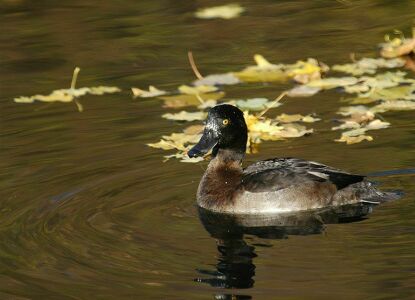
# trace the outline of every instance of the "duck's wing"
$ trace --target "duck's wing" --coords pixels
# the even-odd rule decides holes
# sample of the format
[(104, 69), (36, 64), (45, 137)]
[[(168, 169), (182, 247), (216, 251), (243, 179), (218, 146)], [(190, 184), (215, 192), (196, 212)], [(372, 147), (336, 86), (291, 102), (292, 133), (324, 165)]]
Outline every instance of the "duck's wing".
[(346, 187), (354, 183), (361, 182), (365, 176), (352, 174), (315, 162), (294, 158), (276, 158), (257, 162), (245, 168), (243, 173), (242, 184), (245, 190), (253, 192), (274, 191), (296, 185), (300, 185), (315, 182), (328, 182), (334, 184), (338, 190)]

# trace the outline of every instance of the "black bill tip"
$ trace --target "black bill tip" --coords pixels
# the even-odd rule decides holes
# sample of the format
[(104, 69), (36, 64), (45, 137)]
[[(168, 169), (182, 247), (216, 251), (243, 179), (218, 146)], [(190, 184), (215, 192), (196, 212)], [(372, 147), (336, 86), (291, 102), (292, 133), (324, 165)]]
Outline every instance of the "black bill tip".
[(187, 155), (191, 158), (199, 157), (204, 155), (204, 153), (203, 152), (199, 150), (194, 147), (188, 151)]

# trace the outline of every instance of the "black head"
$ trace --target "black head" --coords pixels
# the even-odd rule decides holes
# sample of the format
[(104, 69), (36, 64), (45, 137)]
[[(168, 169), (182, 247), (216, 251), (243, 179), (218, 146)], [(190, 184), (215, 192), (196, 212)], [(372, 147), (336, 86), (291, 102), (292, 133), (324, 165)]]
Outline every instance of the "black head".
[(247, 140), (247, 128), (243, 114), (237, 107), (226, 104), (214, 106), (209, 112), (203, 134), (200, 140), (188, 153), (189, 157), (195, 157), (204, 155), (211, 149), (213, 148), (212, 153), (214, 157), (220, 148), (234, 151), (240, 153), (245, 153)]

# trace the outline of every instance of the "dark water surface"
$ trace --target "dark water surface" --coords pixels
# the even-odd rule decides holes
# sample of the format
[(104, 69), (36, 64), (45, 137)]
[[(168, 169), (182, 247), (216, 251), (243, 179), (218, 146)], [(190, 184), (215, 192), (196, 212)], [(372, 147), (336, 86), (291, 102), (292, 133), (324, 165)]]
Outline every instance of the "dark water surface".
[[(272, 113), (317, 113), (325, 120), (313, 126), (317, 131), (309, 137), (262, 144), (259, 154), (247, 156), (247, 162), (274, 156), (292, 156), (315, 160), (354, 172), (387, 175), (374, 178), (385, 188), (403, 190), (406, 194), (401, 200), (378, 207), (368, 217), (356, 222), (322, 225), (320, 217), (296, 222), (285, 228), (263, 228), (244, 231), (239, 223), (234, 235), (217, 236), (202, 225), (195, 204), (195, 191), (206, 164), (184, 164), (174, 160), (162, 163), (164, 152), (149, 148), (144, 144), (157, 141), (161, 135), (182, 129), (183, 125), (161, 119), (166, 110), (158, 99), (133, 100), (128, 89), (132, 86), (144, 87), (151, 84), (170, 89), (194, 79), (186, 57), (187, 50), (192, 50), (202, 74), (238, 70), (251, 63), (253, 54), (261, 53), (271, 61), (287, 63), (312, 56), (329, 64), (347, 62), (350, 51), (362, 56), (373, 56), (384, 34), (396, 28), (408, 31), (415, 16), (415, 1), (239, 1), (248, 9), (244, 16), (231, 20), (196, 20), (191, 15), (198, 7), (216, 5), (216, 1), (45, 1), (1, 0), (0, 4), (1, 116), (0, 188), (0, 299), (213, 299), (249, 298), (260, 299), (415, 299), (415, 192), (413, 172), (392, 173), (383, 171), (413, 169), (415, 165), (414, 130), (414, 112), (391, 112), (382, 115), (393, 124), (391, 128), (373, 132), (374, 142), (348, 146), (332, 141), (340, 133), (329, 130), (342, 95), (335, 92), (323, 93), (308, 99), (289, 99)], [(74, 104), (15, 104), (12, 99), (21, 95), (45, 94), (54, 89), (68, 87), (74, 66), (82, 67), (77, 86), (116, 85), (124, 90), (120, 94), (82, 97), (85, 112), (78, 113)], [(226, 88), (227, 97), (276, 97), (286, 86), (253, 84)]]

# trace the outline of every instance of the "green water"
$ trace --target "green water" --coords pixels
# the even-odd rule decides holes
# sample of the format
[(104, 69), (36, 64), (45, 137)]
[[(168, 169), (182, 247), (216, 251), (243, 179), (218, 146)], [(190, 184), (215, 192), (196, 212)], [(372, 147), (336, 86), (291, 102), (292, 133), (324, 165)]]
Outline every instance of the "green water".
[[(289, 231), (278, 234), (246, 232), (243, 237), (219, 238), (204, 228), (195, 205), (195, 191), (206, 164), (184, 164), (174, 160), (162, 163), (163, 151), (146, 147), (146, 143), (157, 141), (161, 135), (181, 130), (183, 125), (160, 118), (167, 110), (158, 99), (133, 100), (129, 90), (131, 86), (146, 87), (149, 83), (168, 90), (195, 79), (187, 60), (187, 51), (192, 50), (202, 74), (239, 70), (251, 63), (253, 54), (260, 53), (271, 61), (289, 63), (312, 56), (329, 64), (347, 62), (352, 51), (361, 56), (373, 56), (385, 33), (397, 27), (408, 33), (415, 16), (415, 1), (239, 1), (248, 10), (242, 17), (231, 20), (197, 20), (191, 14), (199, 7), (216, 5), (215, 1), (45, 1), (1, 0), (0, 5), (0, 89), (1, 117), (0, 186), (0, 299), (213, 299), (274, 299), (415, 299), (415, 190), (413, 173), (376, 177), (384, 189), (401, 189), (405, 194), (401, 200), (378, 207), (365, 219), (355, 222), (312, 227), (307, 231)], [(415, 168), (414, 112), (393, 112), (382, 114), (393, 127), (373, 132), (374, 141), (350, 146), (333, 142), (339, 133), (330, 131), (342, 94), (327, 91), (307, 99), (289, 99), (272, 113), (317, 113), (324, 121), (315, 124), (315, 134), (308, 137), (261, 144), (259, 154), (247, 156), (247, 163), (270, 157), (289, 156), (315, 160), (354, 172), (365, 173)], [(82, 67), (77, 86), (116, 85), (124, 90), (120, 94), (82, 97), (84, 112), (78, 113), (74, 104), (15, 104), (13, 98), (20, 95), (47, 94), (53, 89), (69, 87), (73, 66)], [(287, 86), (253, 84), (226, 88), (228, 98), (266, 97), (274, 98)]]

